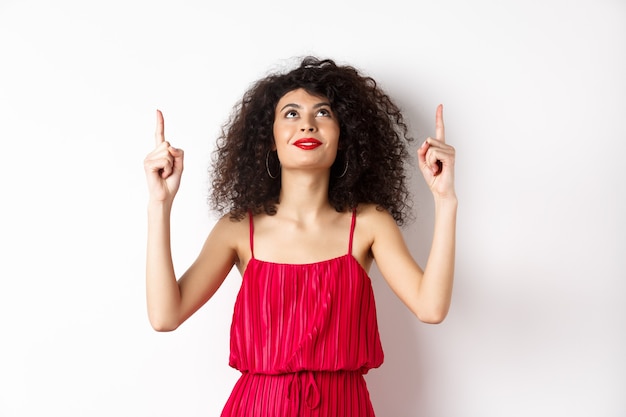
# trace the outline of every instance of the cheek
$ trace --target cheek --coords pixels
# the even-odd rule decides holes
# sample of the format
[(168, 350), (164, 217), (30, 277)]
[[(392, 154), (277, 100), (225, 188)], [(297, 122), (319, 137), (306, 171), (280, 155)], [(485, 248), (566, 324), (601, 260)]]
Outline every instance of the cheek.
[(340, 148), (340, 142), (341, 144), (340, 137), (340, 129), (337, 127), (338, 128), (334, 129), (332, 134), (333, 138), (334, 145), (336, 148)]
[(281, 139), (284, 135), (284, 129), (281, 129), (280, 126), (275, 123), (273, 127), (273, 138), (274, 144), (273, 142), (274, 150), (276, 147), (276, 142)]
[(275, 138), (277, 138), (284, 137), (290, 135), (290, 128), (288, 124), (275, 121), (273, 125), (273, 134)]

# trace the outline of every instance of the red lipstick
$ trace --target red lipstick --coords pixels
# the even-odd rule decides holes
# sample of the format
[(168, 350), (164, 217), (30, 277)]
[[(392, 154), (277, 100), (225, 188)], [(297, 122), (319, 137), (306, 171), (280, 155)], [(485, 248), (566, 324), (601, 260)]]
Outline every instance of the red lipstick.
[(294, 142), (294, 145), (301, 149), (306, 150), (311, 150), (316, 148), (322, 145), (322, 142), (314, 138), (303, 138)]

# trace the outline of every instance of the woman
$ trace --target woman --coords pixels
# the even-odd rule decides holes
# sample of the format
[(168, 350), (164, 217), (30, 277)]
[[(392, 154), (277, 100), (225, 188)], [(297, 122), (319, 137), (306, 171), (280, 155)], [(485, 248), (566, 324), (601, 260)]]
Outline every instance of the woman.
[(374, 416), (363, 374), (382, 364), (383, 356), (376, 320), (375, 302), (368, 273), (373, 260), (393, 291), (422, 322), (440, 323), (448, 313), (453, 285), (457, 199), (454, 188), (454, 149), (445, 142), (442, 105), (436, 109), (436, 137), (427, 139), (418, 150), (419, 167), (435, 198), (435, 226), (429, 259), (423, 271), (410, 254), (399, 229), (408, 213), (404, 166), (409, 138), (401, 111), (370, 77), (363, 76), (354, 68), (308, 57), (294, 71), (267, 76), (254, 84), (239, 103), (219, 139), (214, 161), (212, 203), (221, 215), (195, 261), (178, 281), (174, 274), (170, 246), (170, 212), (183, 172), (183, 152), (165, 141), (162, 114), (157, 111), (156, 148), (144, 159), (149, 191), (147, 269), (147, 303), (150, 322), (157, 331), (173, 331), (212, 297), (235, 265), (243, 276), (235, 306), (231, 331), (230, 365), (242, 372), (221, 416)]

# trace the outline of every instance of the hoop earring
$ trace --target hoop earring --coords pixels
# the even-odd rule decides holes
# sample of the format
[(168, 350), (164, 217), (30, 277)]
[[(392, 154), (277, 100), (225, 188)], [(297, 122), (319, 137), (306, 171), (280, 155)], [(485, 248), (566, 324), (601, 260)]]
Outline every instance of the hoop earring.
[(343, 172), (336, 178), (343, 178), (346, 174), (348, 169), (349, 163), (347, 157), (345, 160), (345, 166)]
[[(271, 150), (270, 148), (267, 153), (266, 155), (265, 164), (268, 175), (271, 179), (276, 179), (278, 176), (278, 174), (274, 175), (270, 172), (269, 163), (269, 157)], [(279, 172), (280, 170), (280, 161), (279, 163)]]

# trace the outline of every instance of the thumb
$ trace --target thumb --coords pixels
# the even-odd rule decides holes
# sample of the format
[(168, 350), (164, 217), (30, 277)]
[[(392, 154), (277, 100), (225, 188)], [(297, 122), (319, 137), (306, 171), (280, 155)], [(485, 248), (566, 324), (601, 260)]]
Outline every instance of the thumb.
[(169, 150), (170, 154), (173, 156), (174, 160), (173, 166), (173, 170), (176, 171), (182, 172), (184, 165), (184, 152), (183, 150), (178, 148), (170, 147)]

